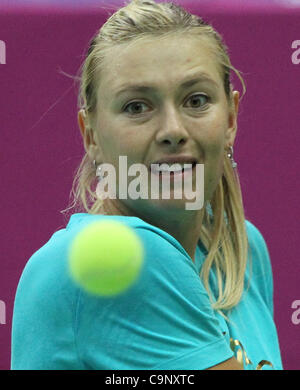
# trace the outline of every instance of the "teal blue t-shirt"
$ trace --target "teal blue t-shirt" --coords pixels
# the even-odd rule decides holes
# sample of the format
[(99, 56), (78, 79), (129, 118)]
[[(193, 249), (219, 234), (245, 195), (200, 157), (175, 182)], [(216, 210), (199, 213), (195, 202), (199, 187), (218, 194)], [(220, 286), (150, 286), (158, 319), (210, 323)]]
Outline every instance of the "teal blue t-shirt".
[[(277, 333), (273, 318), (273, 282), (271, 265), (267, 248), (263, 237), (253, 224), (246, 220), (247, 231), (252, 257), (252, 276), (248, 290), (249, 267), (245, 276), (245, 289), (242, 299), (229, 315), (229, 323), (218, 313), (213, 310), (207, 293), (199, 276), (200, 269), (207, 254), (199, 241), (194, 262), (176, 239), (166, 232), (135, 217), (94, 215), (80, 213), (72, 215), (65, 229), (57, 230), (47, 243), (34, 253), (27, 263), (20, 279), (15, 298), (13, 316), (11, 370), (131, 370), (202, 370), (218, 364), (241, 353), (242, 347), (252, 364), (245, 364), (244, 369), (255, 369), (262, 360), (270, 361), (275, 369), (282, 369), (282, 365)], [(69, 277), (67, 253), (73, 238), (85, 225), (100, 219), (118, 220), (133, 228), (142, 240), (145, 250), (145, 262), (139, 278), (133, 286), (124, 293), (112, 298), (95, 297), (78, 288)], [(211, 272), (210, 281), (212, 288), (216, 290), (215, 275)], [(261, 369), (272, 369), (271, 365), (264, 365)], [(234, 353), (232, 341), (236, 342)]]

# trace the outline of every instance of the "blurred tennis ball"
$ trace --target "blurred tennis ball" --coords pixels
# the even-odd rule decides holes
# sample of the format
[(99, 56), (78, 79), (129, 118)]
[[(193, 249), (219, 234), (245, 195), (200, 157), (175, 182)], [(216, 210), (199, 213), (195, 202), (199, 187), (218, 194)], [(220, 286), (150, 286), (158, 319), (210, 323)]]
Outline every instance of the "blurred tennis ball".
[(69, 267), (70, 275), (77, 284), (87, 292), (99, 296), (111, 296), (119, 294), (127, 290), (138, 278), (144, 261), (144, 250), (143, 245), (140, 239), (133, 229), (120, 222), (114, 221), (96, 221), (83, 228), (75, 237), (70, 246), (69, 251)]

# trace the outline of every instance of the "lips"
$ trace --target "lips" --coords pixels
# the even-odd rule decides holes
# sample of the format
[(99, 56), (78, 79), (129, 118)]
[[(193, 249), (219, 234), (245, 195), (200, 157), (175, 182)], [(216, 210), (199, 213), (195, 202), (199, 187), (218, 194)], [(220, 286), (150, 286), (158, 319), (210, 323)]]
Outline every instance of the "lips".
[[(172, 174), (175, 174), (182, 173), (185, 171), (191, 170), (190, 167), (184, 167), (184, 164), (193, 164), (192, 168), (194, 168), (198, 161), (195, 157), (188, 155), (174, 155), (170, 156), (167, 156), (158, 160), (155, 161), (150, 164), (149, 170), (154, 173), (158, 173), (158, 170), (160, 165), (164, 164), (168, 164), (170, 166), (169, 167), (175, 164), (179, 164), (182, 165), (182, 170), (177, 172), (170, 171), (166, 170), (165, 172)], [(155, 166), (155, 165), (159, 165), (159, 166)]]
[(177, 171), (159, 171), (154, 169), (150, 170), (151, 176), (155, 176), (164, 181), (165, 180), (170, 180), (170, 179), (175, 182), (181, 181), (187, 179), (193, 179), (197, 163), (193, 163), (191, 168), (190, 166), (191, 164), (192, 163), (188, 163), (189, 166), (184, 168), (184, 169)]
[[(169, 168), (162, 166), (166, 164), (167, 163), (163, 163), (157, 164), (159, 166), (154, 165), (150, 168), (151, 172), (151, 173), (163, 175), (165, 174), (176, 175), (181, 174), (185, 172), (191, 171), (196, 165), (196, 162), (192, 163), (193, 162), (177, 163), (179, 162), (171, 164), (169, 163), (167, 164), (170, 169), (167, 169)], [(181, 169), (177, 169), (177, 165), (181, 165)], [(173, 170), (171, 169), (172, 167), (173, 165)]]
[(193, 163), (197, 163), (197, 158), (190, 156), (169, 156), (155, 161), (150, 164), (161, 164), (165, 163), (170, 164), (180, 163), (181, 164), (188, 163), (192, 164)]

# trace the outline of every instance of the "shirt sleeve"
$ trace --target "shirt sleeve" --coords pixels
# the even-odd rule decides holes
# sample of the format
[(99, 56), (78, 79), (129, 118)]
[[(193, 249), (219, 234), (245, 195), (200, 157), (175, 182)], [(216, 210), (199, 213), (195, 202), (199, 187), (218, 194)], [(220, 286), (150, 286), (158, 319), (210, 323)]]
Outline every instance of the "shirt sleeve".
[(148, 370), (202, 370), (220, 363), (232, 357), (233, 353), (221, 330), (219, 322), (212, 308), (206, 291), (192, 261), (174, 241), (149, 228), (138, 227), (136, 231), (142, 240), (146, 253), (144, 267), (138, 280), (128, 291), (114, 298), (95, 298), (81, 292), (78, 301), (75, 326), (76, 342), (80, 358), (88, 369), (113, 369), (123, 370), (127, 369)]
[(73, 326), (77, 300), (80, 291), (69, 279), (66, 266), (66, 257), (69, 239), (64, 229), (55, 233), (46, 244), (34, 253), (28, 261), (20, 278), (15, 296), (12, 325), (11, 350), (11, 370), (79, 370), (85, 368), (77, 354)]
[(231, 358), (233, 353), (222, 331), (194, 265), (179, 243), (166, 233), (151, 228), (147, 224), (135, 228), (143, 243), (145, 250), (145, 261), (140, 277), (128, 291), (113, 298), (94, 297), (79, 289), (69, 277), (67, 265), (68, 261), (67, 254), (70, 243), (80, 226), (68, 231), (62, 230), (55, 233), (50, 240), (29, 259), (20, 279), (16, 294), (13, 313), (11, 370), (146, 370), (150, 369), (161, 370), (199, 370), (208, 368)]

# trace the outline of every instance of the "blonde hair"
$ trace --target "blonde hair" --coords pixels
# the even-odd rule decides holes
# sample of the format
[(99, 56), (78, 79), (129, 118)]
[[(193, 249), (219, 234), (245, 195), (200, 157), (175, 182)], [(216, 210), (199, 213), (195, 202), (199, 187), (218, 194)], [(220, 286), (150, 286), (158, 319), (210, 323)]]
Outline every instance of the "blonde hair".
[[(229, 106), (233, 109), (233, 91), (230, 79), (230, 70), (234, 71), (243, 85), (243, 97), (246, 89), (244, 81), (238, 70), (232, 66), (228, 54), (228, 50), (221, 37), (212, 26), (205, 22), (199, 17), (189, 13), (181, 7), (172, 3), (157, 3), (152, 0), (132, 0), (129, 4), (115, 12), (106, 22), (92, 39), (84, 62), (81, 71), (81, 80), (78, 106), (84, 108), (91, 124), (96, 107), (96, 93), (102, 66), (105, 56), (105, 51), (115, 45), (131, 42), (148, 37), (163, 36), (170, 34), (193, 34), (198, 37), (205, 37), (214, 51), (224, 83), (224, 88)], [(224, 172), (220, 180), (209, 205), (204, 211), (203, 225), (200, 234), (201, 241), (208, 253), (200, 274), (211, 301), (212, 307), (226, 317), (221, 311), (230, 310), (240, 301), (244, 288), (244, 281), (248, 250), (248, 245), (243, 204), (240, 186), (237, 174), (233, 169), (229, 158), (224, 157)], [(76, 212), (86, 212), (90, 214), (98, 214), (103, 202), (96, 196), (95, 187), (97, 180), (92, 162), (86, 152), (75, 175), (72, 188), (73, 204), (62, 212), (72, 209)], [(211, 267), (215, 268), (218, 284), (218, 295), (217, 300), (209, 287), (209, 276)], [(93, 130), (89, 127), (87, 131)]]

